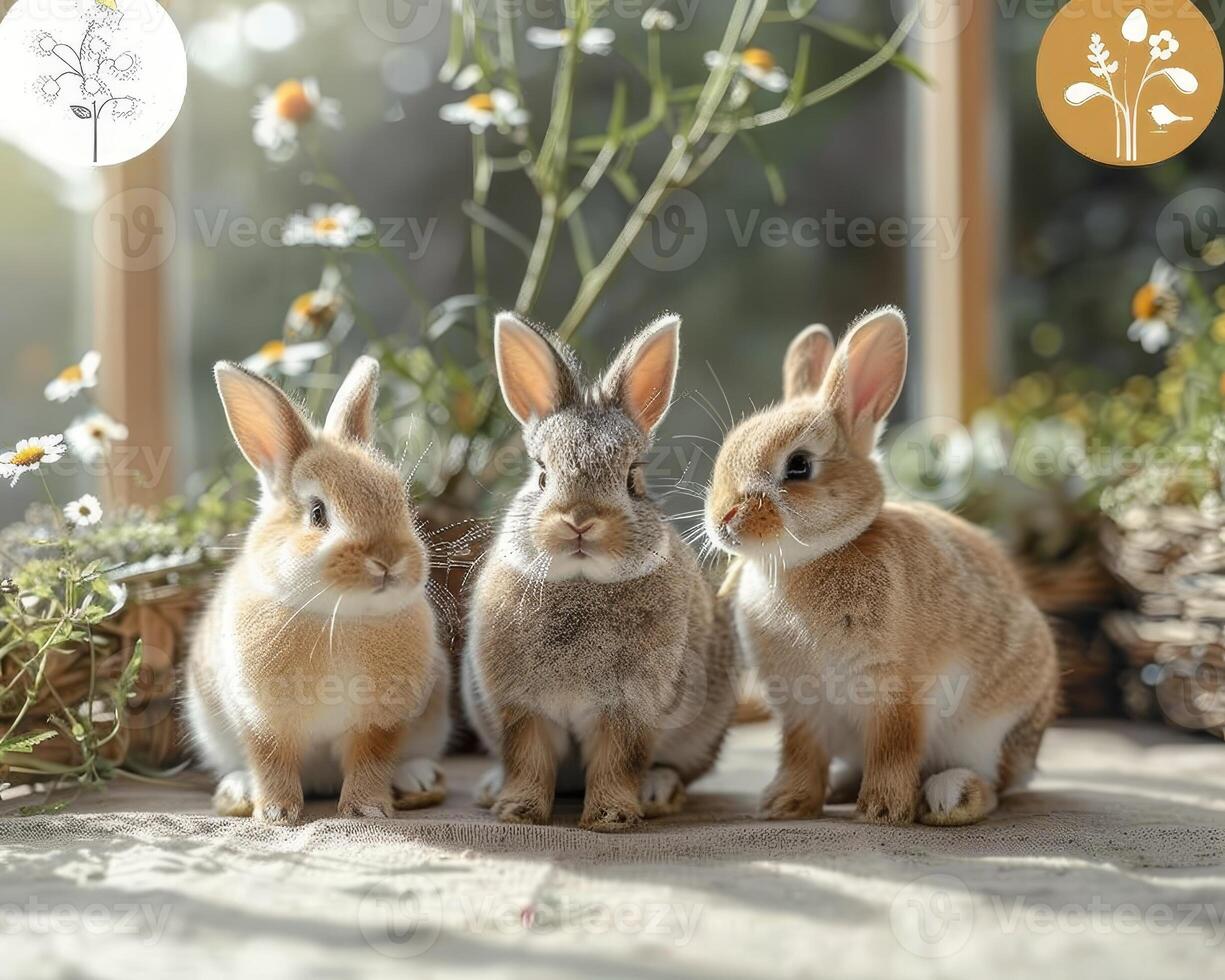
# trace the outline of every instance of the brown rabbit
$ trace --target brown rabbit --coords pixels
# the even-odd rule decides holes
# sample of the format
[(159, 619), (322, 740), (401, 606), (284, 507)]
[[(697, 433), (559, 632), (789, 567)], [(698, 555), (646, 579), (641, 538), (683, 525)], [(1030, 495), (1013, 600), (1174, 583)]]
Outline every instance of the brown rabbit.
[(600, 832), (632, 829), (642, 818), (679, 811), (687, 785), (713, 766), (734, 711), (736, 659), (729, 617), (718, 603), (693, 553), (667, 519), (644, 481), (644, 457), (671, 401), (679, 353), (679, 318), (662, 316), (630, 341), (598, 383), (587, 384), (570, 349), (550, 334), (502, 313), (496, 324), (496, 360), (502, 391), (510, 409), (520, 421), (533, 468), (509, 508), (475, 586), (462, 677), (466, 711), (486, 745), (502, 759), (482, 785), (478, 800), (504, 822), (539, 823), (550, 820), (556, 789), (586, 789), (580, 826)]
[(199, 624), (187, 669), (187, 720), (200, 758), (221, 778), (213, 802), (223, 815), (254, 815), (267, 822), (292, 823), (301, 819), (304, 793), (339, 796), (339, 814), (352, 817), (386, 816), (392, 808), (412, 808), (440, 802), (446, 793), (438, 764), (448, 733), (448, 664), (436, 639), (434, 616), (425, 595), (429, 564), (402, 478), (372, 446), (379, 363), (362, 356), (344, 381), (320, 431), (275, 385), (230, 363), (216, 365), (216, 380), (234, 438), (261, 478), (262, 498), (241, 553), (222, 580)]
[[(837, 348), (825, 327), (809, 327), (788, 348), (784, 369), (785, 401), (748, 418), (728, 435), (718, 456), (706, 510), (708, 535), (718, 547), (738, 557), (724, 589), (733, 596), (737, 627), (782, 715), (781, 764), (762, 801), (766, 815), (777, 820), (820, 816), (824, 803), (857, 800), (860, 813), (873, 822), (957, 825), (979, 821), (997, 806), (997, 794), (1027, 776), (1057, 704), (1058, 674), (1052, 634), (1004, 553), (987, 534), (953, 515), (928, 506), (884, 503), (884, 485), (873, 456), (881, 426), (901, 391), (907, 362), (907, 333), (901, 311), (883, 307), (857, 321)], [(840, 761), (840, 777), (830, 785), (830, 758)]]

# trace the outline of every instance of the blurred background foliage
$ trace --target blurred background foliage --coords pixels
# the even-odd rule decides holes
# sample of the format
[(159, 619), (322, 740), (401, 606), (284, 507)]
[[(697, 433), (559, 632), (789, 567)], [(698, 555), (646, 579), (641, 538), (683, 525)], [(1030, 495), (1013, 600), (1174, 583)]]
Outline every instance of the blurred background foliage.
[[(207, 369), (218, 358), (243, 358), (279, 334), (288, 304), (320, 281), (318, 250), (282, 247), (274, 239), (285, 215), (340, 196), (324, 194), (301, 162), (272, 166), (252, 142), (250, 113), (259, 86), (310, 73), (344, 107), (345, 128), (327, 135), (328, 164), (371, 218), (404, 223), (390, 256), (432, 299), (466, 293), (472, 289), (464, 202), (471, 196), (470, 135), (438, 118), (439, 107), (459, 98), (438, 76), (449, 42), (446, 20), (413, 44), (389, 42), (362, 18), (362, 7), (322, 1), (180, 2), (172, 8), (189, 50), (189, 97), (168, 147), (179, 236), (171, 259), (178, 480), (232, 457)], [(773, 177), (754, 153), (736, 145), (703, 177), (698, 198), (708, 227), (702, 254), (680, 271), (663, 271), (629, 258), (577, 337), (581, 353), (600, 364), (632, 329), (666, 307), (686, 317), (682, 392), (667, 431), (709, 439), (720, 434), (706, 403), (724, 407), (721, 379), (734, 415), (777, 393), (779, 355), (797, 328), (819, 318), (838, 329), (865, 308), (887, 301), (915, 307), (911, 250), (876, 241), (867, 247), (737, 239), (749, 224), (780, 216), (790, 229), (802, 218), (916, 218), (916, 173), (908, 158), (914, 79), (902, 69), (878, 71), (842, 95), (759, 135), (760, 154), (778, 169)], [(1043, 118), (1033, 91), (1033, 55), (1047, 20), (1038, 9), (1016, 4), (997, 24), (994, 138), (1002, 188), (1000, 323), (994, 365), (1002, 419), (1014, 418), (1023, 403), (1034, 417), (1060, 417), (1071, 397), (1123, 387), (1134, 393), (1164, 365), (1126, 337), (1132, 295), (1156, 259), (1158, 214), (1173, 197), (1189, 188), (1220, 186), (1225, 134), (1215, 126), (1177, 160), (1141, 170), (1112, 169), (1084, 160), (1060, 142)], [(88, 344), (94, 262), (89, 231), (100, 190), (92, 174), (66, 170), (31, 156), (26, 134), (7, 132), (0, 146), (8, 234), (0, 238), (0, 279), (9, 297), (1, 325), (8, 354), (0, 363), (6, 438), (64, 428), (73, 410), (41, 401), (41, 386)], [(628, 75), (625, 58), (642, 58), (641, 5), (621, 3), (600, 23), (619, 32), (613, 56), (584, 58), (578, 80), (576, 133), (599, 133), (608, 121), (615, 77)], [(366, 326), (406, 351), (421, 341), (421, 327), (388, 263), (363, 259), (347, 271)], [(702, 55), (717, 45), (729, 4), (705, 1), (675, 7), (693, 15), (664, 38), (664, 67), (676, 85), (698, 84), (707, 74)], [(888, 36), (903, 5), (822, 0), (813, 16), (873, 39)], [(559, 54), (521, 45), (519, 71), (539, 139)], [(520, 173), (494, 180), (487, 208), (526, 234), (536, 225), (538, 202)], [(578, 272), (567, 249), (560, 247), (534, 314), (556, 324), (569, 306)], [(404, 415), (386, 438), (413, 458), (433, 441), (419, 472), (426, 480), (445, 472), (445, 443)], [(524, 266), (524, 254), (497, 236), (489, 237), (490, 290), (497, 302), (512, 304)], [(813, 29), (809, 77), (815, 84), (862, 61), (864, 52)], [(626, 203), (612, 186), (601, 185), (587, 204), (590, 235), (605, 243), (625, 219)], [(795, 26), (767, 22), (757, 38), (788, 70), (794, 67)], [(37, 491), (30, 483), (0, 497), (0, 524), (18, 518)], [(662, 131), (641, 147), (634, 167), (646, 175), (668, 149)], [(559, 27), (562, 6), (541, 1), (524, 24)], [(368, 340), (367, 332), (354, 328), (334, 364), (338, 371)], [(914, 324), (919, 348), (940, 311), (927, 309)], [(690, 439), (683, 447), (699, 478), (707, 462)], [(895, 423), (919, 411), (913, 382)], [(644, 84), (629, 90), (635, 117), (646, 105)], [(426, 381), (431, 367), (419, 358), (402, 366)], [(456, 331), (441, 338), (442, 351), (471, 342)]]

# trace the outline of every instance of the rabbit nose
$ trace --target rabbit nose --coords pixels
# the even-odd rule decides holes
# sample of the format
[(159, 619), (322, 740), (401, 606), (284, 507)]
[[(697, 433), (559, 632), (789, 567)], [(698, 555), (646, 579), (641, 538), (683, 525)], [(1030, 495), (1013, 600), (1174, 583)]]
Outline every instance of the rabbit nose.
[(739, 504), (731, 508), (722, 518), (720, 522), (720, 527), (725, 527), (733, 521), (737, 515), (740, 509)]
[(563, 518), (563, 523), (579, 537), (591, 531), (596, 522), (590, 519), (580, 524), (569, 518)]
[(372, 558), (367, 558), (365, 564), (367, 571), (375, 582), (376, 587), (381, 587), (385, 586), (394, 573), (392, 567), (383, 561)]

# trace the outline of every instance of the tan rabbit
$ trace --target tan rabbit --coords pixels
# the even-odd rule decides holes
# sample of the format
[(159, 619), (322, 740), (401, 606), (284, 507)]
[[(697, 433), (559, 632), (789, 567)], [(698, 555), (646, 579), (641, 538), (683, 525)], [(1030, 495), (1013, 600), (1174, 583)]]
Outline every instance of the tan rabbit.
[(563, 790), (586, 789), (580, 826), (601, 832), (630, 829), (643, 817), (676, 812), (684, 803), (686, 786), (713, 766), (735, 708), (735, 648), (728, 614), (718, 605), (694, 555), (652, 498), (642, 472), (654, 431), (670, 406), (679, 352), (677, 317), (661, 317), (630, 341), (598, 383), (587, 384), (571, 351), (556, 337), (505, 314), (497, 318), (495, 341), (498, 376), (507, 405), (522, 424), (532, 469), (508, 510), (475, 586), (461, 683), (467, 712), (483, 741), (503, 762), (488, 775), (477, 799), (504, 822), (549, 822), (559, 782)]
[(436, 639), (434, 615), (424, 593), (430, 565), (401, 476), (372, 446), (379, 363), (362, 356), (342, 384), (321, 431), (273, 384), (230, 363), (217, 364), (216, 381), (234, 439), (260, 476), (263, 496), (242, 550), (209, 603), (193, 641), (187, 672), (187, 720), (200, 758), (220, 777), (213, 804), (222, 815), (255, 815), (266, 822), (293, 823), (301, 819), (304, 793), (339, 796), (339, 814), (351, 817), (385, 816), (393, 809), (431, 805), (444, 799), (444, 782), (438, 764), (448, 733), (448, 664)]
[[(738, 557), (725, 588), (734, 597), (736, 625), (781, 716), (783, 731), (779, 771), (762, 798), (766, 815), (777, 820), (820, 816), (824, 803), (857, 800), (860, 813), (873, 822), (957, 825), (979, 821), (997, 806), (997, 794), (1028, 775), (1058, 699), (1058, 674), (1051, 632), (1004, 553), (985, 532), (933, 507), (885, 503), (882, 479), (873, 455), (881, 425), (901, 392), (907, 361), (907, 332), (901, 311), (883, 307), (857, 321), (837, 348), (825, 327), (810, 327), (791, 343), (784, 367), (785, 401), (746, 419), (727, 436), (718, 456), (706, 510), (708, 534), (718, 547)], [(831, 780), (831, 757), (841, 764)]]

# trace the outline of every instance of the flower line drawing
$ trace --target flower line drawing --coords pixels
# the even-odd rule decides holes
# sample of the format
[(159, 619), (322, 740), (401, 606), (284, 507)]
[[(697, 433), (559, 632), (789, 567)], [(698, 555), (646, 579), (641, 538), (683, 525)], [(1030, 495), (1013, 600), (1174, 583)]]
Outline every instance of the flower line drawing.
[(39, 31), (31, 41), (36, 55), (61, 62), (63, 70), (38, 76), (35, 85), (35, 93), (46, 105), (55, 105), (71, 85), (80, 91), (80, 102), (70, 102), (68, 109), (76, 119), (92, 121), (92, 163), (98, 164), (99, 130), (104, 111), (109, 110), (106, 116), (113, 120), (127, 120), (135, 117), (144, 103), (135, 95), (116, 92), (116, 84), (136, 80), (141, 62), (135, 53), (128, 51), (112, 52), (112, 42), (104, 31), (107, 20), (91, 19), (77, 47), (59, 40), (47, 31)]
[[(1130, 47), (1147, 41), (1149, 58), (1133, 97), (1129, 97), (1127, 78), (1127, 58), (1125, 54), (1122, 88), (1115, 87), (1120, 62), (1113, 58), (1099, 34), (1090, 34), (1088, 59), (1091, 74), (1105, 82), (1105, 88), (1096, 83), (1084, 81), (1071, 84), (1064, 90), (1064, 99), (1070, 106), (1080, 106), (1098, 98), (1106, 98), (1112, 103), (1115, 121), (1115, 158), (1130, 162), (1138, 161), (1139, 126), (1142, 118), (1141, 98), (1147, 83), (1161, 77), (1166, 78), (1180, 94), (1189, 95), (1197, 91), (1200, 82), (1191, 71), (1177, 66), (1153, 67), (1169, 61), (1181, 46), (1171, 30), (1166, 29), (1150, 34), (1147, 17), (1141, 8), (1135, 8), (1126, 16), (1121, 29), (1122, 36)], [(1163, 103), (1156, 103), (1146, 110), (1157, 127), (1154, 133), (1165, 133), (1169, 124), (1191, 121), (1192, 117), (1178, 114)]]

